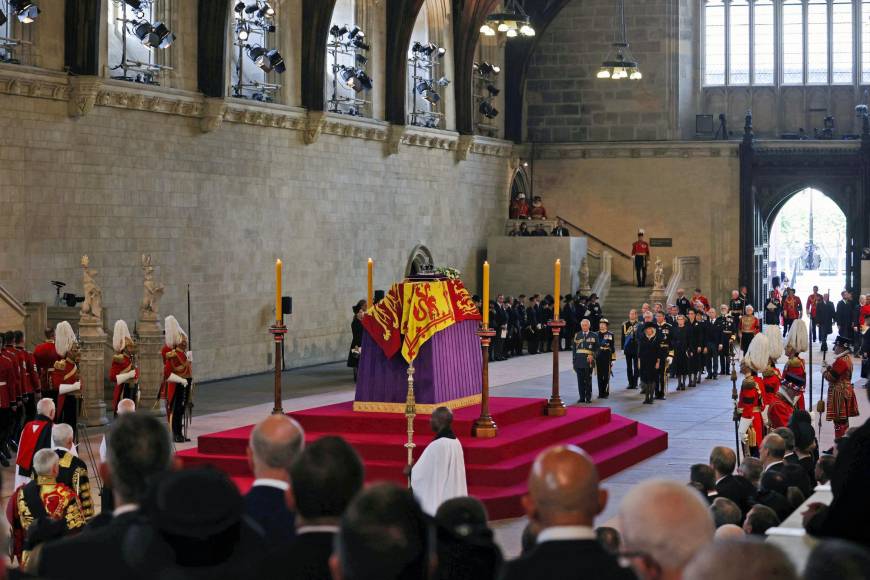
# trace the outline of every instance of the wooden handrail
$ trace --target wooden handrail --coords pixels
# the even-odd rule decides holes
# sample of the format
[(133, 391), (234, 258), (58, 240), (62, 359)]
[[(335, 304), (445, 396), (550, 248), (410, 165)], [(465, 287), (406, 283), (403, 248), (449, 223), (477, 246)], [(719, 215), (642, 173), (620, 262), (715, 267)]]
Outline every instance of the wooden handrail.
[(613, 251), (618, 255), (624, 258), (631, 260), (631, 256), (622, 251), (593, 234), (574, 224), (561, 216), (557, 216), (557, 218), (563, 221), (567, 225), (575, 229)]

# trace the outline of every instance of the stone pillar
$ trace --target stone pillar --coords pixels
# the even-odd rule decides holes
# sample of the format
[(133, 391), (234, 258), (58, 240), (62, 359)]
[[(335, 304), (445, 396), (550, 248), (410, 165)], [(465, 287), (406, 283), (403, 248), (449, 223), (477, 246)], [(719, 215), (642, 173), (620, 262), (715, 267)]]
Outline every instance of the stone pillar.
[(160, 412), (161, 410), (158, 400), (159, 391), (163, 376), (163, 363), (161, 355), (161, 351), (163, 344), (163, 333), (157, 322), (153, 320), (144, 320), (140, 319), (137, 324), (138, 334), (137, 344), (139, 355), (137, 359), (140, 372), (140, 395), (139, 410)]
[(79, 365), (81, 384), (81, 396), (85, 399), (80, 415), (80, 420), (88, 426), (101, 426), (107, 424), (105, 396), (105, 362), (106, 334), (101, 327), (100, 320), (89, 320), (81, 319), (79, 326), (79, 330), (81, 346), (81, 357)]

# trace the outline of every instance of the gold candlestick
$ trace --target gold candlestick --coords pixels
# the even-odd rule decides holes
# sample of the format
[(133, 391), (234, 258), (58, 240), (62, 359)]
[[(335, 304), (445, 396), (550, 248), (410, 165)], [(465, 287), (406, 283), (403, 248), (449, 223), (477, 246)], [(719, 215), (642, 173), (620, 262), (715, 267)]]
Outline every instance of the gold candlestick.
[[(497, 425), (490, 414), (489, 407), (489, 380), (488, 373), (489, 349), (492, 338), (497, 332), (484, 326), (476, 332), (480, 340), (482, 352), (482, 381), (481, 404), (481, 413), (478, 419), (476, 419), (472, 427), (472, 436), (480, 438), (494, 438), (497, 434)], [(483, 304), (484, 308), (487, 308), (487, 304)]]
[(284, 336), (288, 330), (281, 320), (276, 320), (275, 324), (270, 327), (270, 333), (272, 334), (275, 346), (274, 373), (274, 401), (273, 414), (283, 414), (282, 399), (282, 359)]
[(413, 466), (413, 451), (416, 446), (413, 441), (414, 431), (413, 423), (416, 416), (416, 409), (414, 389), (414, 381), (413, 377), (415, 370), (412, 363), (409, 363), (407, 371), (407, 382), (408, 386), (407, 390), (405, 415), (407, 420), (407, 435), (408, 439), (404, 446), (407, 451), (408, 485), (409, 490), (411, 487), (411, 477), (410, 473)]
[(552, 393), (545, 410), (546, 416), (564, 416), (566, 413), (566, 407), (560, 395), (559, 372), (559, 337), (562, 329), (566, 324), (565, 320), (555, 319), (547, 323), (551, 330), (553, 335), (552, 342), (553, 362), (552, 381)]

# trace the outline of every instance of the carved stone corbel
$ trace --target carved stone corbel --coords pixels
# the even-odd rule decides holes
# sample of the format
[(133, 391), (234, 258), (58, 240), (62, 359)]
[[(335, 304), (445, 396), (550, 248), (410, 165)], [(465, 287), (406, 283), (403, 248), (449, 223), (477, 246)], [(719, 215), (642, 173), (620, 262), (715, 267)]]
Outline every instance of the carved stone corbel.
[(308, 145), (315, 143), (321, 134), (326, 124), (326, 111), (308, 111), (303, 135), (304, 143)]
[(457, 162), (468, 160), (468, 156), (472, 149), (474, 139), (474, 135), (467, 135), (463, 134), (459, 136), (456, 146), (456, 158)]
[(70, 94), (68, 104), (68, 114), (72, 117), (80, 117), (84, 116), (92, 111), (95, 105), (103, 81), (99, 77), (91, 76), (73, 76), (69, 78)]
[(200, 128), (203, 133), (207, 133), (218, 129), (222, 124), (226, 110), (226, 101), (222, 98), (205, 98), (203, 101), (202, 115), (200, 121)]
[(385, 142), (386, 148), (386, 156), (398, 155), (400, 146), (406, 134), (406, 125), (390, 125), (389, 130), (387, 133)]

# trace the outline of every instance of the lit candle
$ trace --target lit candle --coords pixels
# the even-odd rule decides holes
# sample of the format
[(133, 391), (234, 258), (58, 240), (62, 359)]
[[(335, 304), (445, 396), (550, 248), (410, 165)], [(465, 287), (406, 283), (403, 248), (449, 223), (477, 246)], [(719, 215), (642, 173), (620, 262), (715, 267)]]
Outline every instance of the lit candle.
[(281, 323), (283, 319), (282, 298), (282, 261), (278, 258), (275, 265), (276, 285), (276, 322)]
[(370, 309), (373, 305), (373, 272), (374, 264), (372, 258), (368, 258), (367, 267), (367, 305)]
[(489, 292), (490, 272), (490, 268), (488, 261), (484, 261), (483, 268), (483, 292), (482, 305), (483, 327), (488, 329), (489, 317)]
[(555, 260), (554, 298), (554, 320), (558, 320), (560, 312), (560, 282), (561, 266), (560, 259)]

